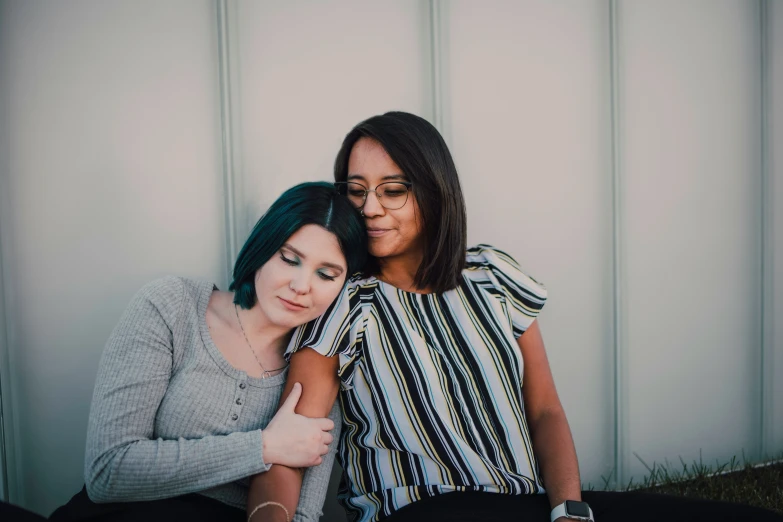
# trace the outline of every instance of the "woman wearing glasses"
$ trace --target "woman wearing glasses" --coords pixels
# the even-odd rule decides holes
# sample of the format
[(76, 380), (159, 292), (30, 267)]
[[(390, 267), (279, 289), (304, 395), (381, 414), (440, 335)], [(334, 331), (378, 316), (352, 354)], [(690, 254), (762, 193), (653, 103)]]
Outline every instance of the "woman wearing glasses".
[[(467, 249), (465, 206), (455, 166), (442, 137), (430, 123), (412, 114), (392, 112), (360, 122), (346, 137), (335, 161), (336, 186), (363, 214), (368, 233), (370, 260), (362, 276), (351, 279), (325, 315), (297, 329), (289, 346), (292, 380), (304, 382), (305, 392), (296, 411), (315, 417), (328, 412), (339, 387), (344, 422), (338, 457), (345, 471), (340, 497), (351, 521), (415, 521), (598, 520), (692, 520), (695, 514), (705, 520), (780, 520), (774, 514), (752, 508), (632, 493), (581, 492), (578, 465), (571, 433), (557, 394), (536, 318), (548, 297), (544, 287), (522, 271), (516, 261), (502, 250), (483, 244)], [(253, 479), (248, 508), (274, 501), (293, 509), (298, 498), (299, 476), (293, 470), (280, 466)], [(260, 520), (287, 520), (282, 509), (273, 509)]]
[[(90, 413), (85, 462), (86, 488), (52, 516), (53, 520), (142, 521), (149, 522), (168, 520), (244, 521), (249, 477), (278, 465), (308, 468), (295, 520), (306, 521), (319, 519), (333, 460), (333, 421), (325, 418), (310, 419), (294, 413), (300, 385), (275, 415), (287, 375), (287, 364), (283, 355), (293, 328), (321, 315), (341, 292), (346, 278), (365, 264), (367, 239), (359, 213), (328, 183), (303, 183), (282, 194), (258, 222), (238, 255), (229, 291), (219, 291), (213, 283), (169, 276), (146, 285), (134, 298), (106, 344), (100, 365)], [(339, 433), (339, 411), (331, 414), (336, 420), (335, 438)]]

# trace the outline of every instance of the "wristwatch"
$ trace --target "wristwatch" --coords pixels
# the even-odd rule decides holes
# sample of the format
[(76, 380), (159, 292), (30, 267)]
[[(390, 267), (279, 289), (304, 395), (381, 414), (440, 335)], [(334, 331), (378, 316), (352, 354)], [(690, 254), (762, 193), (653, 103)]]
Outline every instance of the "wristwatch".
[(564, 517), (570, 520), (575, 520), (587, 522), (594, 522), (593, 513), (589, 506), (586, 502), (567, 500), (551, 510), (551, 522), (555, 522), (559, 517)]

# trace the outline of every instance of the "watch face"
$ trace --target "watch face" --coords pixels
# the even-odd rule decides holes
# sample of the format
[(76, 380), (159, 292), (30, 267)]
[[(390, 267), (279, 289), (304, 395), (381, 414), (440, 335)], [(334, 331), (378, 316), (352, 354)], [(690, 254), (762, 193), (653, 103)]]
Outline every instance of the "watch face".
[(567, 500), (565, 503), (567, 517), (568, 516), (589, 517), (590, 515), (588, 504), (584, 502), (575, 501), (571, 501)]

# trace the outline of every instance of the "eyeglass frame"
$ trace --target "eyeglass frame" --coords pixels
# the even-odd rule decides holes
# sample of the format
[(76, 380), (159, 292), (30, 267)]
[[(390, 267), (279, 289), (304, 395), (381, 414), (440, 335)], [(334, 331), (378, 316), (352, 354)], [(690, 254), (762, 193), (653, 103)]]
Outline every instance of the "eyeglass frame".
[[(335, 189), (339, 191), (339, 186), (344, 186), (348, 187), (349, 184), (357, 185), (363, 188), (364, 192), (362, 204), (355, 208), (359, 209), (363, 209), (367, 201), (367, 195), (371, 192), (375, 193), (377, 201), (385, 210), (397, 210), (405, 206), (407, 203), (413, 183), (406, 181), (388, 181), (380, 183), (373, 189), (369, 189), (362, 184), (356, 181), (343, 181), (339, 182), (334, 182)], [(406, 198), (404, 203), (398, 207), (394, 208), (388, 208), (383, 202), (382, 196), (379, 196), (377, 190), (381, 186), (392, 183), (404, 185), (406, 188)], [(343, 195), (350, 200), (350, 198), (347, 194)]]

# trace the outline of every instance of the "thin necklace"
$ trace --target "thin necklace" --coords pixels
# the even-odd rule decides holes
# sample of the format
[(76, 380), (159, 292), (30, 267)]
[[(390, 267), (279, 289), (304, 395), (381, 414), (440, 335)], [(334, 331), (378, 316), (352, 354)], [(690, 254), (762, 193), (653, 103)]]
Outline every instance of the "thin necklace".
[(271, 376), (272, 373), (280, 371), (286, 368), (287, 364), (280, 368), (267, 371), (259, 359), (250, 342), (246, 334), (244, 329), (240, 318), (238, 312), (238, 307), (236, 303), (234, 303), (235, 313), (241, 330), (248, 346), (255, 359), (263, 372), (261, 378), (263, 379)]

